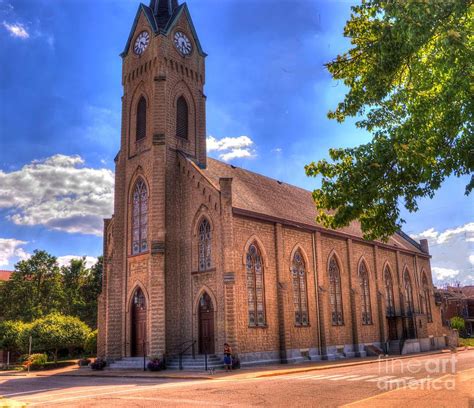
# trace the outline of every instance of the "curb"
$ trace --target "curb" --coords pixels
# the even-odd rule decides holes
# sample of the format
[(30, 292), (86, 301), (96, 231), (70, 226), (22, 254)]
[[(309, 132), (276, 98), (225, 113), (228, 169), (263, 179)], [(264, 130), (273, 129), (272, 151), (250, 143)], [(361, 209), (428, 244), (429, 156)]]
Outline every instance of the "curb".
[[(170, 380), (174, 379), (189, 380), (216, 380), (233, 378), (237, 380), (241, 379), (260, 378), (279, 376), (289, 374), (295, 374), (328, 369), (350, 367), (377, 363), (381, 361), (389, 361), (434, 355), (452, 353), (450, 350), (439, 350), (437, 351), (422, 353), (417, 353), (384, 358), (376, 358), (369, 360), (356, 361), (337, 364), (326, 365), (306, 367), (295, 367), (260, 373), (240, 373), (233, 375), (220, 376), (173, 374), (148, 375), (138, 374), (135, 375), (127, 373), (120, 374), (107, 371), (111, 374), (89, 374), (57, 373), (53, 374), (41, 373), (29, 375), (39, 377), (61, 376), (68, 377), (80, 377), (91, 378), (95, 377), (102, 378), (124, 378), (157, 379), (166, 379)], [(0, 374), (0, 377), (27, 377), (27, 374)], [(455, 351), (454, 353), (466, 351), (469, 349), (466, 347)]]

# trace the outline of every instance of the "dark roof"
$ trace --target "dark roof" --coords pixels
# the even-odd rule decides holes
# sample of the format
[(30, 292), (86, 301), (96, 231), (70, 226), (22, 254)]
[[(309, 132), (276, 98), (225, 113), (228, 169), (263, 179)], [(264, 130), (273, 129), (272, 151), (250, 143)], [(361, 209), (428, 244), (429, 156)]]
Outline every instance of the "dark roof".
[[(219, 189), (219, 178), (232, 178), (232, 197), (233, 207), (251, 213), (262, 215), (287, 221), (291, 223), (323, 228), (315, 222), (316, 210), (311, 192), (307, 190), (237, 167), (219, 161), (208, 157), (207, 169), (199, 169), (203, 174), (207, 178)], [(396, 234), (389, 239), (387, 244), (392, 246), (422, 253), (420, 248), (402, 236)], [(349, 226), (336, 230), (362, 239), (363, 235), (358, 222), (352, 222)]]
[(201, 56), (206, 56), (202, 48), (186, 3), (179, 5), (177, 0), (150, 0), (150, 7), (140, 3), (125, 46), (124, 50), (121, 54), (122, 58), (127, 55), (141, 13), (143, 12), (147, 19), (151, 29), (155, 35), (168, 35), (178, 20), (181, 14), (185, 13), (198, 51)]

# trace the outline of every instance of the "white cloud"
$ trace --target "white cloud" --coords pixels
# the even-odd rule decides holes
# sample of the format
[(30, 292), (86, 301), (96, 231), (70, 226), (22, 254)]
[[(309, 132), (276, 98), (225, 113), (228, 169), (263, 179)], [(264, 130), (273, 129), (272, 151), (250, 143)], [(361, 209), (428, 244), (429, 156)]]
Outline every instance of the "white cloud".
[(254, 142), (249, 136), (229, 137), (218, 139), (210, 135), (207, 139), (207, 152), (218, 152), (218, 158), (224, 161), (229, 161), (236, 158), (251, 158), (256, 156), (253, 146)]
[(474, 284), (472, 277), (474, 270), (474, 221), (461, 226), (443, 231), (438, 231), (432, 228), (411, 237), (417, 240), (422, 239), (428, 239), (430, 252), (432, 256), (431, 264), (435, 279), (439, 284), (446, 283), (450, 283), (454, 280), (459, 281), (463, 284)]
[(112, 214), (113, 200), (114, 176), (109, 169), (96, 169), (84, 167), (84, 160), (79, 156), (69, 156), (57, 154), (44, 160), (34, 161), (19, 170), (7, 173), (0, 170), (0, 208), (9, 209), (9, 219), (19, 225), (43, 225), (50, 229), (74, 233), (90, 234), (100, 236), (102, 232), (102, 219)]
[(3, 21), (3, 25), (8, 32), (9, 32), (12, 37), (23, 39), (28, 39), (30, 36), (23, 24), (18, 23), (12, 24), (6, 23), (8, 22)]
[(0, 238), (0, 266), (4, 266), (9, 265), (11, 260), (14, 258), (21, 260), (27, 259), (30, 255), (25, 252), (21, 246), (27, 243), (21, 240), (13, 239)]
[[(64, 255), (66, 256), (61, 256), (57, 258), (57, 263), (58, 261), (59, 266), (65, 266), (69, 265), (71, 260), (74, 259), (80, 259), (84, 258), (82, 256), (70, 255)], [(89, 268), (95, 265), (98, 260), (98, 258), (90, 256), (85, 256), (86, 263), (86, 267)]]
[(283, 149), (279, 147), (272, 149), (271, 152), (279, 154), (282, 153)]

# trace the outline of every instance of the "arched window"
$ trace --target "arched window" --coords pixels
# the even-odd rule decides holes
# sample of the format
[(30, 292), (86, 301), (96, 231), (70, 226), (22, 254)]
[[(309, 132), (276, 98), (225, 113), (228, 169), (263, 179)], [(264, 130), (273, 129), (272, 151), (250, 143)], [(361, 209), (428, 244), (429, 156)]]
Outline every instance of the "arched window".
[(148, 226), (148, 194), (146, 185), (140, 177), (135, 184), (133, 192), (132, 226), (132, 254), (139, 254), (148, 250), (147, 232)]
[(264, 282), (263, 262), (260, 252), (256, 244), (252, 244), (249, 248), (246, 257), (247, 288), (248, 294), (248, 304), (249, 326), (255, 327), (258, 326), (265, 326), (266, 322), (265, 315)]
[(361, 288), (362, 324), (364, 325), (368, 325), (372, 324), (371, 304), (370, 295), (369, 278), (367, 268), (365, 262), (361, 262), (359, 266), (359, 276)]
[(184, 97), (180, 96), (177, 101), (177, 107), (176, 128), (176, 132), (177, 136), (184, 139), (188, 139), (188, 105)]
[(205, 217), (201, 222), (199, 226), (199, 241), (198, 245), (199, 261), (199, 271), (203, 271), (207, 270), (211, 268), (211, 229), (209, 221)]
[(405, 312), (407, 316), (412, 316), (414, 311), (413, 304), (413, 294), (411, 280), (408, 271), (405, 271), (404, 277), (405, 295)]
[(428, 282), (425, 274), (423, 274), (422, 285), (423, 283), (423, 294), (424, 298), (425, 312), (427, 316), (427, 320), (428, 322), (432, 322), (433, 321), (432, 316), (431, 304), (430, 299), (430, 294)]
[(136, 140), (138, 141), (144, 139), (146, 136), (146, 116), (147, 104), (145, 98), (142, 96), (139, 101), (137, 106), (136, 127)]
[(387, 265), (384, 272), (385, 281), (386, 297), (386, 315), (390, 317), (396, 316), (395, 315), (395, 306), (394, 301), (393, 286), (393, 282), (391, 272)]
[(329, 283), (330, 301), (332, 320), (332, 325), (344, 325), (343, 316), (342, 298), (341, 291), (341, 282), (339, 265), (334, 257), (332, 257), (329, 262)]
[(309, 324), (308, 313), (307, 291), (305, 265), (301, 255), (300, 251), (296, 251), (293, 257), (291, 270), (292, 276), (294, 300), (295, 318), (295, 324), (299, 326), (306, 326)]

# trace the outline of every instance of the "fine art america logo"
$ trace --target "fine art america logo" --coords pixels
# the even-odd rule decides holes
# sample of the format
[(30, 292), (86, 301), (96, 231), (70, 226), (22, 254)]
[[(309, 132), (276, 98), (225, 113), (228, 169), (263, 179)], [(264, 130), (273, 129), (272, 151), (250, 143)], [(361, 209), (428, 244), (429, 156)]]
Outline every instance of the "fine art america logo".
[(405, 361), (402, 359), (397, 359), (383, 360), (380, 355), (378, 364), (379, 378), (377, 385), (380, 390), (387, 391), (403, 388), (414, 390), (455, 390), (455, 380), (457, 359), (454, 353), (449, 358), (437, 359), (412, 359)]

